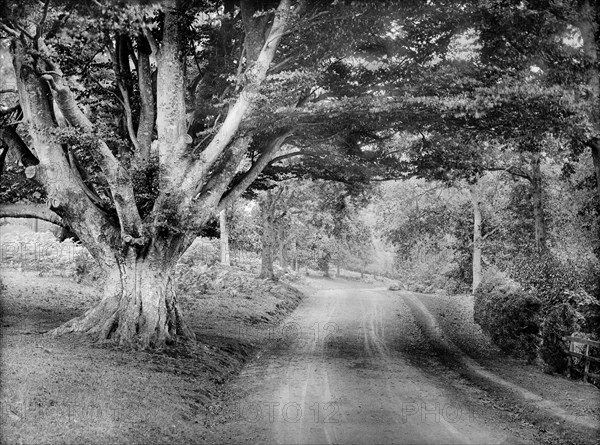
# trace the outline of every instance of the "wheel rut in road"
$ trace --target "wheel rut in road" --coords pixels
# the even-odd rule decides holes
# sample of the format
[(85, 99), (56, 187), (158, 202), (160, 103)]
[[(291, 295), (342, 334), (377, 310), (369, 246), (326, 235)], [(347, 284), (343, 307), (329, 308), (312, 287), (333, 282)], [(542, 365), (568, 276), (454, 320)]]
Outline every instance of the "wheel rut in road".
[(410, 315), (412, 302), (394, 293), (337, 282), (334, 288), (322, 289), (307, 297), (282, 326), (285, 339), (247, 367), (231, 385), (230, 391), (237, 396), (230, 406), (232, 420), (215, 433), (216, 441), (231, 440), (235, 442), (360, 444), (415, 443), (527, 443), (503, 424), (475, 416), (470, 402), (424, 372), (403, 351), (417, 350), (423, 342), (431, 342), (424, 338), (417, 322)]
[(401, 292), (401, 296), (412, 312), (419, 326), (432, 346), (438, 357), (444, 357), (444, 363), (452, 362), (453, 368), (460, 367), (468, 375), (474, 375), (498, 386), (508, 389), (528, 403), (560, 420), (564, 420), (590, 429), (600, 430), (600, 421), (591, 417), (575, 416), (553, 402), (518, 385), (504, 379), (485, 369), (474, 360), (459, 349), (449, 338), (445, 337), (435, 318), (414, 292)]

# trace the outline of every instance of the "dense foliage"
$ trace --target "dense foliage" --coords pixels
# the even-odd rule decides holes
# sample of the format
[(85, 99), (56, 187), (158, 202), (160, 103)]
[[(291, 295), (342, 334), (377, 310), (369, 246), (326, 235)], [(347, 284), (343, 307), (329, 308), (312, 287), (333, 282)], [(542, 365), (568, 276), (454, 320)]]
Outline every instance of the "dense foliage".
[(474, 319), (482, 328), (503, 351), (520, 356), (532, 361), (536, 358), (539, 340), (538, 334), (540, 321), (539, 312), (542, 303), (537, 297), (524, 290), (516, 283), (497, 271), (489, 271), (475, 293), (475, 306)]

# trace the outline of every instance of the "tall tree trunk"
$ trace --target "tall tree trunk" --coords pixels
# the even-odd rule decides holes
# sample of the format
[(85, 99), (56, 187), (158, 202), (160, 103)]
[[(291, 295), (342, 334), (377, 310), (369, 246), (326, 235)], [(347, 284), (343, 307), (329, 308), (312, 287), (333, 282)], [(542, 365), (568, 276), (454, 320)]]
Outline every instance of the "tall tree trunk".
[[(589, 61), (588, 86), (596, 104), (600, 98), (600, 71), (598, 67), (598, 28), (599, 24), (595, 22), (594, 17), (598, 18), (598, 8), (600, 8), (596, 3), (586, 0), (580, 3), (579, 19), (572, 24), (580, 29), (583, 45), (583, 50)], [(600, 111), (597, 106), (590, 107), (589, 115), (594, 127), (595, 135), (587, 144), (591, 147), (591, 151), (597, 183), (597, 196), (600, 201)]]
[(261, 265), (261, 271), (259, 277), (273, 280), (275, 277), (273, 269), (273, 251), (275, 234), (274, 221), (275, 223), (273, 198), (270, 191), (267, 191), (266, 196), (262, 203), (262, 215), (263, 223), (262, 242)]
[(219, 212), (220, 222), (220, 240), (221, 260), (221, 264), (225, 266), (230, 266), (230, 261), (229, 238), (229, 230), (227, 218), (226, 210), (222, 210)]
[(298, 254), (298, 250), (297, 239), (294, 239), (294, 271), (298, 272), (299, 271)]
[(539, 154), (535, 154), (532, 160), (532, 174), (531, 181), (533, 190), (532, 197), (532, 201), (534, 213), (535, 227), (535, 234), (536, 250), (540, 253), (546, 250), (546, 225), (543, 206), (543, 198), (542, 196), (543, 190), (541, 168), (540, 163), (541, 163)]
[[(194, 333), (186, 326), (178, 306), (173, 275), (176, 261), (180, 254), (173, 255), (173, 250), (168, 247), (179, 244), (177, 239), (170, 242), (155, 243), (147, 249), (130, 249), (124, 257), (116, 257), (106, 269), (106, 278), (102, 301), (82, 315), (51, 331), (54, 336), (72, 332), (88, 334), (99, 340), (110, 340), (124, 346), (142, 348), (172, 344), (177, 341), (195, 339)], [(186, 249), (175, 249), (178, 253)]]
[(288, 269), (288, 258), (287, 245), (285, 237), (285, 233), (284, 222), (280, 221), (277, 229), (278, 235), (278, 259), (280, 266), (284, 269)]
[(287, 243), (284, 243), (282, 247), (282, 264), (281, 262), (282, 268), (287, 269), (289, 266), (289, 259), (288, 252)]
[(482, 228), (481, 230), (482, 222), (482, 216), (480, 206), (480, 197), (477, 182), (469, 187), (473, 209), (473, 248), (472, 271), (472, 292), (474, 293), (481, 282), (483, 274), (482, 271)]

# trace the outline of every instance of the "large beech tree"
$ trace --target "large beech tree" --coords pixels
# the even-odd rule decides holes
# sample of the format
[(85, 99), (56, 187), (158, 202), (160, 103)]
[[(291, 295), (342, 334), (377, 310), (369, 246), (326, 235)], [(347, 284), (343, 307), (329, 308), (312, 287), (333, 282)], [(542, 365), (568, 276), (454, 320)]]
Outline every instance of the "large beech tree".
[[(269, 149), (261, 153), (244, 175), (243, 163), (254, 136), (253, 128), (245, 123), (264, 96), (260, 91), (286, 37), (288, 51), (303, 19), (307, 28), (322, 18), (324, 11), (304, 1), (283, 0), (275, 1), (224, 1), (220, 10), (200, 2), (193, 4), (177, 1), (150, 8), (122, 7), (133, 15), (124, 17), (137, 32), (106, 33), (106, 48), (114, 69), (116, 92), (124, 118), (121, 122), (130, 142), (125, 148), (106, 139), (100, 120), (81, 109), (71, 76), (65, 75), (53, 47), (47, 44), (48, 34), (56, 35), (74, 15), (84, 24), (103, 14), (110, 16), (110, 8), (96, 3), (90, 7), (70, 4), (3, 4), (1, 30), (10, 40), (23, 124), (11, 136), (18, 135), (18, 143), (28, 146), (36, 161), (26, 173), (44, 187), (46, 207), (33, 206), (17, 211), (13, 205), (0, 205), (1, 216), (32, 216), (60, 221), (71, 228), (108, 275), (102, 301), (82, 315), (55, 329), (55, 334), (81, 332), (129, 346), (159, 346), (195, 336), (185, 323), (178, 306), (172, 278), (175, 264), (210, 218), (243, 192), (294, 129), (281, 128)], [(217, 56), (197, 61), (197, 76), (188, 83), (190, 53), (203, 45), (231, 55), (236, 44), (239, 50), (234, 73), (227, 72), (227, 66), (214, 67)], [(187, 38), (196, 20), (217, 21), (218, 32), (200, 41)], [(297, 56), (285, 54), (276, 66), (280, 68)], [(189, 110), (190, 96), (195, 96), (195, 109)], [(215, 104), (215, 95), (219, 101), (228, 100), (229, 104)], [(233, 81), (224, 82), (228, 74), (236, 76)], [(5, 138), (5, 145), (16, 145)], [(215, 43), (216, 37), (228, 37)]]

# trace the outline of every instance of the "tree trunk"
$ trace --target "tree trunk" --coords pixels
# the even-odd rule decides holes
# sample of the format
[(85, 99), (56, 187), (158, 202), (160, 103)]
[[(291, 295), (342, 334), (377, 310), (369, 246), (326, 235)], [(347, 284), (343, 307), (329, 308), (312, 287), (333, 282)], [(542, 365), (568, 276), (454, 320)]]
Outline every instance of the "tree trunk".
[(285, 237), (285, 231), (283, 221), (280, 221), (278, 228), (278, 260), (280, 265), (283, 269), (287, 269), (289, 264), (288, 258), (287, 245)]
[(284, 243), (282, 247), (282, 268), (287, 269), (289, 266), (289, 260), (288, 253), (287, 244)]
[(474, 293), (481, 282), (483, 274), (482, 271), (482, 232), (481, 228), (482, 222), (482, 216), (480, 206), (480, 201), (477, 184), (474, 184), (469, 187), (473, 208), (474, 223), (473, 224), (473, 248), (472, 271), (472, 292)]
[(600, 200), (600, 139), (596, 139), (591, 147), (591, 151), (594, 167), (595, 174), (597, 183), (597, 193)]
[(275, 277), (273, 269), (273, 250), (275, 234), (274, 225), (274, 211), (273, 198), (270, 191), (267, 191), (265, 199), (263, 202), (262, 216), (263, 222), (262, 243), (261, 266), (261, 271), (259, 277), (262, 278), (273, 280)]
[(221, 260), (221, 264), (225, 266), (230, 266), (229, 236), (229, 228), (228, 226), (226, 210), (222, 210), (219, 212), (220, 220), (220, 240)]
[(298, 250), (297, 239), (294, 239), (294, 271), (297, 272), (299, 271), (298, 254)]
[(177, 302), (173, 277), (174, 261), (155, 248), (152, 254), (144, 257), (132, 250), (125, 258), (115, 263), (107, 271), (106, 282), (101, 302), (81, 316), (70, 321), (50, 332), (53, 336), (68, 333), (82, 333), (90, 335), (99, 341), (110, 340), (123, 346), (136, 348), (159, 347), (196, 338), (186, 325), (181, 315)]
[[(583, 50), (589, 61), (589, 72), (587, 84), (590, 89), (595, 103), (600, 99), (600, 72), (598, 68), (598, 37), (597, 28), (598, 24), (594, 22), (594, 17), (597, 17), (599, 7), (593, 2), (585, 1), (580, 4), (579, 19), (574, 25), (578, 27), (581, 33), (583, 44)], [(596, 187), (598, 200), (600, 197), (600, 111), (596, 105), (595, 107), (590, 107), (589, 115), (594, 127), (595, 135), (588, 144), (591, 148), (591, 152), (597, 181)]]
[(532, 163), (532, 179), (531, 181), (533, 189), (532, 197), (532, 201), (534, 213), (535, 227), (535, 235), (536, 249), (540, 253), (546, 250), (546, 224), (544, 214), (542, 192), (542, 178), (540, 162), (540, 154), (535, 154)]

